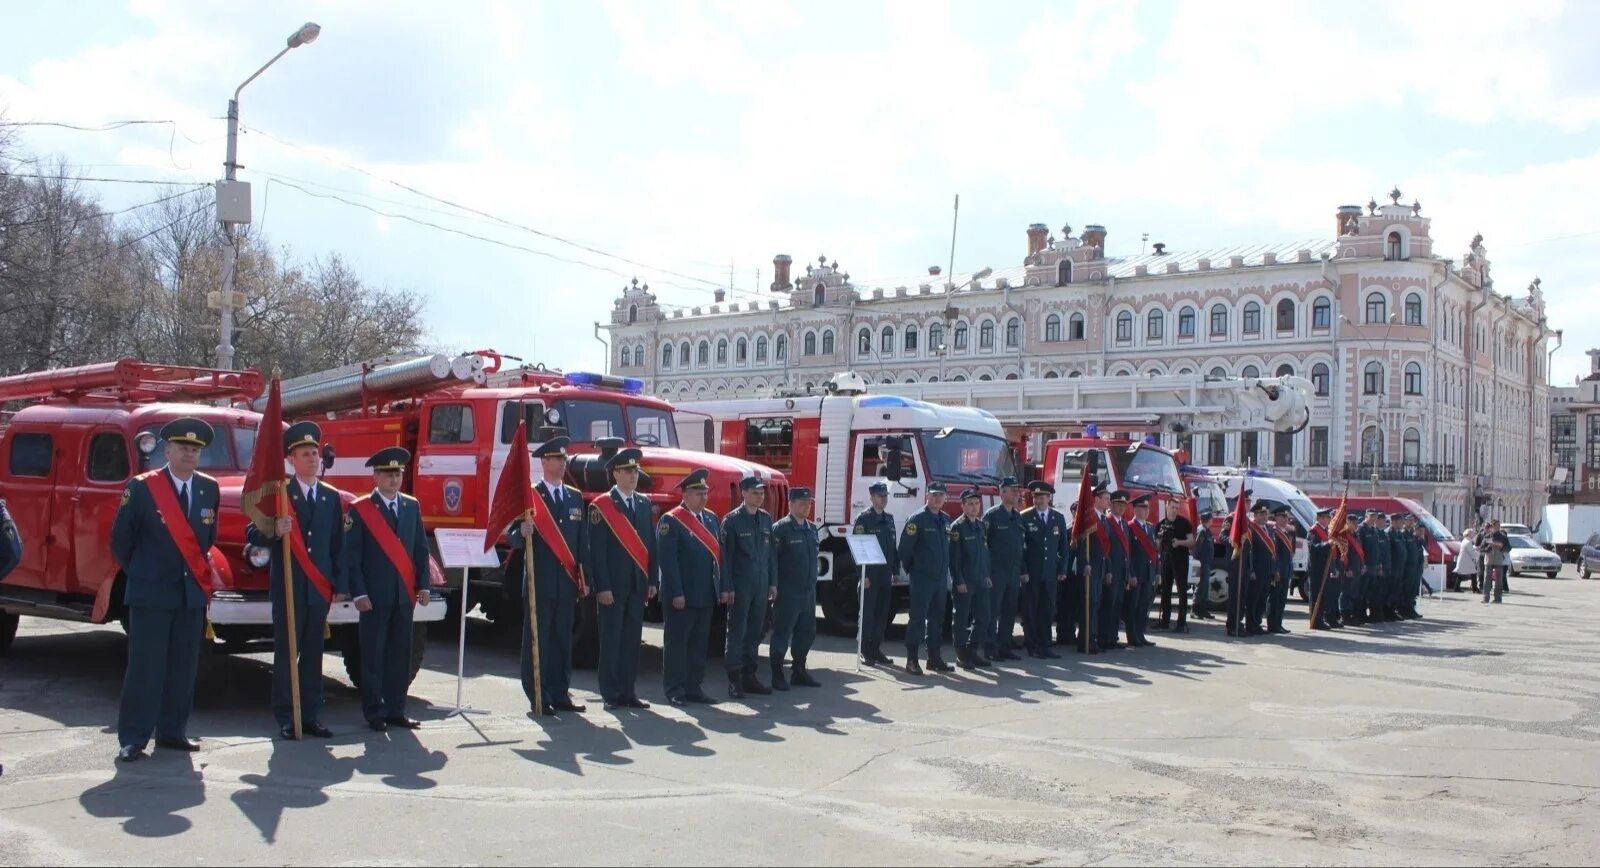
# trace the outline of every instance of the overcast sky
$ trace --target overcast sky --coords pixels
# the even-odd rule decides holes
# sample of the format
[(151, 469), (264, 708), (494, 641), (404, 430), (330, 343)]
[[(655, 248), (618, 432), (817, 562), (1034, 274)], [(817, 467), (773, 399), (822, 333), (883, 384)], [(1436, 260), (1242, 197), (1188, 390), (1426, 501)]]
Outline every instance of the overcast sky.
[[(1397, 185), (1432, 218), (1438, 253), (1460, 260), (1473, 233), (1483, 232), (1500, 291), (1519, 294), (1539, 275), (1565, 342), (1552, 378), (1561, 385), (1588, 369), (1583, 350), (1600, 346), (1595, 255), (1600, 245), (1600, 3), (1223, 3), (655, 2), (293, 2), (237, 4), (138, 1), (6, 4), (0, 41), (0, 111), (8, 122), (171, 119), (177, 124), (86, 133), (30, 126), (21, 141), (31, 151), (66, 156), (97, 176), (208, 181), (221, 174), (226, 98), (305, 19), (323, 25), (319, 41), (290, 53), (242, 94), (241, 178), (253, 181), (256, 226), (301, 258), (340, 252), (373, 281), (418, 289), (427, 299), (432, 341), (455, 350), (491, 347), (573, 370), (602, 364), (592, 327), (630, 276), (649, 282), (666, 304), (704, 305), (731, 274), (738, 301), (770, 283), (773, 254), (837, 259), (859, 285), (907, 284), (949, 258), (952, 195), (962, 195), (956, 269), (1017, 264), (1029, 222), (1107, 225), (1112, 255), (1138, 253), (1143, 233), (1176, 249), (1329, 237), (1338, 204), (1361, 204)], [(389, 217), (289, 188), (282, 181), (497, 241), (506, 247)], [(154, 197), (151, 187), (86, 184), (116, 208)], [(389, 180), (486, 213), (482, 218), (404, 191)]]

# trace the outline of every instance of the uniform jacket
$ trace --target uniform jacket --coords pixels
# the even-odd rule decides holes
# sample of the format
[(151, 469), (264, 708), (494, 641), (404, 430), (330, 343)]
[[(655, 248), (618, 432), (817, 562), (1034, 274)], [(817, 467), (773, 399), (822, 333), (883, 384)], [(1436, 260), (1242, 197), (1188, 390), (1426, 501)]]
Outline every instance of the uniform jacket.
[(1022, 572), (1026, 531), (1021, 513), (999, 504), (989, 509), (982, 518), (985, 528), (985, 536), (990, 558), (990, 568), (992, 577), (1014, 582)]
[(898, 547), (899, 560), (906, 570), (913, 585), (931, 582), (947, 583), (949, 579), (949, 523), (946, 516), (926, 507), (911, 516), (902, 532)]
[(898, 556), (898, 539), (894, 516), (886, 511), (879, 513), (869, 507), (856, 517), (853, 528), (853, 534), (875, 534), (886, 559), (887, 565), (875, 565), (866, 567), (868, 579), (880, 578), (898, 574), (901, 568)]
[(1023, 572), (1030, 577), (1030, 581), (1044, 581), (1053, 582), (1068, 569), (1068, 548), (1070, 541), (1070, 533), (1063, 514), (1058, 510), (1051, 509), (1047, 519), (1041, 517), (1037, 509), (1031, 507), (1020, 512), (1025, 532), (1024, 540)]
[(584, 563), (584, 571), (596, 593), (619, 592), (632, 588), (642, 590), (656, 582), (656, 534), (652, 505), (649, 499), (637, 491), (633, 497), (635, 507), (631, 515), (621, 491), (614, 486), (604, 497), (608, 497), (638, 533), (647, 553), (647, 569), (642, 571), (616, 537), (597, 507), (590, 504), (587, 555), (574, 553)]
[(772, 536), (777, 576), (777, 585), (782, 594), (814, 592), (818, 577), (819, 547), (818, 526), (809, 520), (801, 522), (787, 515), (773, 524)]
[[(318, 481), (312, 491), (312, 500), (306, 498), (297, 479), (290, 477), (288, 481), (290, 509), (294, 511), (306, 549), (313, 563), (337, 594), (342, 556), (342, 541), (345, 521), (344, 506), (339, 492), (331, 485)], [(267, 548), (271, 551), (271, 578), (270, 595), (273, 600), (283, 600), (283, 545), (280, 539), (267, 535), (251, 523), (248, 532), (249, 542)], [(303, 604), (308, 603), (308, 596), (327, 604), (333, 601), (321, 599), (320, 592), (313, 590), (305, 570), (297, 563), (292, 576), (296, 602)]]
[[(721, 568), (710, 550), (672, 515), (664, 514), (657, 524), (656, 557), (662, 599), (669, 605), (677, 596), (683, 596), (687, 608), (703, 608), (715, 606), (722, 586)], [(720, 534), (721, 522), (708, 510), (702, 510), (689, 520), (699, 520), (715, 540)]]
[(773, 519), (764, 509), (751, 514), (741, 504), (722, 518), (721, 539), (723, 550), (723, 590), (736, 593), (770, 589), (777, 586), (777, 567), (772, 539)]
[(966, 585), (968, 594), (988, 589), (988, 581), (991, 577), (991, 557), (986, 538), (988, 529), (982, 517), (970, 520), (963, 516), (953, 522), (948, 533), (950, 573), (953, 585)]
[[(552, 489), (544, 480), (534, 486), (545, 506), (550, 512), (578, 567), (582, 571), (587, 551), (590, 525), (584, 521), (586, 505), (581, 491), (571, 486), (559, 485), (561, 506), (555, 505)], [(576, 599), (577, 585), (546, 542), (535, 533), (532, 543), (534, 554), (534, 577), (536, 594), (543, 599)], [(504, 572), (507, 591), (512, 598), (521, 599), (525, 582), (525, 540), (521, 530), (523, 522), (519, 520), (511, 526), (508, 539), (511, 550)]]
[[(126, 577), (124, 601), (127, 606), (163, 609), (204, 609), (207, 601), (163, 523), (148, 486), (167, 485), (176, 493), (176, 485), (166, 472), (158, 471), (136, 477), (128, 483), (112, 526), (111, 551)], [(189, 523), (203, 552), (209, 552), (216, 539), (219, 504), (219, 486), (214, 478), (197, 472), (190, 479)], [(211, 576), (198, 577), (209, 586)]]
[[(344, 537), (341, 542), (341, 567), (337, 590), (354, 598), (366, 596), (375, 607), (414, 605), (414, 599), (409, 599), (404, 580), (354, 506), (347, 510)], [(429, 581), (429, 548), (419, 502), (409, 495), (399, 494), (396, 503), (398, 515), (395, 519), (388, 516), (381, 496), (374, 491), (359, 500), (371, 500), (399, 539), (411, 562), (418, 591), (427, 588)]]

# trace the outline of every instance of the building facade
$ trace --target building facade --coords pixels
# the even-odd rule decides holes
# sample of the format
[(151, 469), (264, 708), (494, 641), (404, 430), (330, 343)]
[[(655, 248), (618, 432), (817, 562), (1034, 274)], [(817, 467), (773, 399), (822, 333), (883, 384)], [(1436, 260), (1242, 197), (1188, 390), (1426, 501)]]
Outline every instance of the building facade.
[(1591, 372), (1572, 386), (1551, 388), (1551, 455), (1550, 502), (1600, 504), (1600, 349), (1591, 349), (1587, 352), (1591, 360)]
[(1545, 501), (1550, 424), (1546, 310), (1537, 279), (1516, 297), (1498, 293), (1483, 238), (1473, 238), (1459, 263), (1438, 254), (1419, 204), (1404, 205), (1397, 189), (1388, 205), (1340, 206), (1329, 237), (1285, 244), (1180, 252), (1159, 245), (1137, 257), (1108, 257), (1104, 226), (1066, 227), (1058, 240), (1043, 223), (1028, 227), (1026, 254), (1019, 265), (945, 277), (934, 268), (919, 286), (857, 287), (839, 265), (822, 257), (796, 274), (789, 256), (776, 256), (769, 297), (748, 301), (669, 310), (637, 282), (616, 298), (610, 325), (612, 373), (644, 379), (650, 392), (676, 402), (819, 388), (836, 372), (852, 369), (879, 383), (1174, 374), (1222, 376), (1300, 375), (1315, 384), (1312, 422), (1296, 434), (1234, 433), (1167, 440), (1190, 449), (1196, 463), (1269, 466), (1311, 493), (1377, 490), (1416, 498), (1457, 531), (1484, 502), (1511, 521), (1536, 516)]

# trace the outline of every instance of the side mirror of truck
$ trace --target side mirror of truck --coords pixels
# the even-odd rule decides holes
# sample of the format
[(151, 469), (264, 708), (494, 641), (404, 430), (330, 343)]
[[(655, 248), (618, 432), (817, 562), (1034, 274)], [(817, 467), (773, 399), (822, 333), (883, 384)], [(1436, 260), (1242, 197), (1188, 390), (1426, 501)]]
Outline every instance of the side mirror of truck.
[(334, 447), (330, 444), (323, 444), (321, 451), (321, 461), (323, 474), (327, 474), (334, 466), (336, 455)]

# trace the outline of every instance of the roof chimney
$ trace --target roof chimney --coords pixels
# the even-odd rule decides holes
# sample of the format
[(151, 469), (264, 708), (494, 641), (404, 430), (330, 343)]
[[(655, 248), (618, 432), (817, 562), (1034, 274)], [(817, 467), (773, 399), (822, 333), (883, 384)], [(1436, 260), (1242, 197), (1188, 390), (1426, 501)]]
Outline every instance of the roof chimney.
[(1089, 224), (1084, 229), (1081, 235), (1082, 242), (1085, 246), (1103, 251), (1105, 243), (1107, 232), (1104, 226), (1099, 224)]
[(931, 276), (939, 276), (942, 272), (942, 267), (935, 265), (928, 267), (928, 274)]
[(721, 304), (725, 299), (726, 295), (726, 291), (722, 289), (716, 289), (714, 292), (714, 301)]
[(785, 254), (778, 254), (773, 258), (774, 272), (774, 280), (770, 289), (775, 292), (782, 291), (788, 291), (792, 289), (792, 285), (790, 277), (790, 271), (792, 260), (790, 256)]
[(1352, 230), (1356, 225), (1361, 213), (1361, 207), (1357, 205), (1346, 205), (1338, 207), (1336, 216), (1338, 231), (1336, 238), (1349, 234), (1354, 234)]
[(1046, 246), (1046, 240), (1049, 233), (1048, 227), (1042, 223), (1032, 223), (1027, 230), (1028, 246), (1028, 256), (1032, 256), (1044, 250)]
[(1152, 245), (1154, 255), (1158, 256), (1165, 255), (1165, 244), (1157, 242)]

